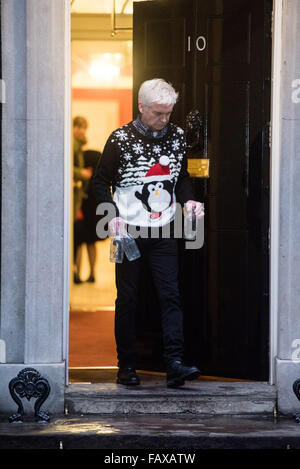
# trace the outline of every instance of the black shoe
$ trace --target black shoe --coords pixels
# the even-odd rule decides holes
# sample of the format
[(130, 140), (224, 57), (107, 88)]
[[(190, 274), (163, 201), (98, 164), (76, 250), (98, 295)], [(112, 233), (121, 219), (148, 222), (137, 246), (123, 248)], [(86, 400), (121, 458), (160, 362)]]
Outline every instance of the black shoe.
[(87, 278), (87, 282), (91, 283), (95, 282), (95, 279), (93, 275), (90, 275), (88, 279)]
[(167, 387), (178, 387), (184, 385), (185, 380), (194, 380), (200, 376), (200, 372), (198, 368), (194, 366), (185, 366), (181, 360), (176, 360), (168, 365), (167, 370)]
[(77, 284), (81, 284), (82, 282), (78, 275), (75, 273), (74, 274), (74, 283)]
[(135, 369), (130, 367), (126, 367), (128, 368), (120, 368), (117, 375), (117, 382), (118, 384), (129, 385), (139, 385), (140, 381), (139, 377), (136, 373)]

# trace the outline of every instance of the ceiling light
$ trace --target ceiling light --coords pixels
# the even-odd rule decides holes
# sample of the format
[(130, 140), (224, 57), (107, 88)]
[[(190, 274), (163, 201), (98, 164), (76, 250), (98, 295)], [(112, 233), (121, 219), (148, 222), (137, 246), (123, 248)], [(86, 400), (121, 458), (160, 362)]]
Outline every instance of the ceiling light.
[(94, 77), (99, 80), (111, 80), (118, 77), (120, 74), (120, 68), (117, 66), (113, 64), (95, 60), (91, 64), (89, 71), (90, 75)]

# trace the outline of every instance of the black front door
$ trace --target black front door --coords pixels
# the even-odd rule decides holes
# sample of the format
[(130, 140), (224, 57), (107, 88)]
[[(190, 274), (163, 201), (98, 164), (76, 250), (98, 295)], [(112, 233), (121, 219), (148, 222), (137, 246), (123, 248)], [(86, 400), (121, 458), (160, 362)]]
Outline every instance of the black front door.
[[(184, 309), (186, 362), (198, 364), (205, 375), (264, 380), (268, 378), (269, 322), (269, 281), (268, 277), (269, 255), (268, 237), (269, 229), (269, 133), (271, 66), (271, 0), (153, 0), (155, 1), (134, 3), (134, 114), (137, 109), (137, 90), (144, 80), (160, 77), (172, 83), (180, 93), (180, 99), (174, 108), (173, 121), (185, 128), (189, 111), (198, 110), (202, 120), (199, 144), (189, 150), (190, 163), (204, 158), (209, 160), (209, 177), (192, 177), (196, 199), (205, 202), (205, 243), (201, 250), (186, 250), (183, 242), (179, 241), (180, 263), (180, 284)], [(139, 368), (163, 370), (159, 308), (149, 274), (145, 265), (138, 321)]]

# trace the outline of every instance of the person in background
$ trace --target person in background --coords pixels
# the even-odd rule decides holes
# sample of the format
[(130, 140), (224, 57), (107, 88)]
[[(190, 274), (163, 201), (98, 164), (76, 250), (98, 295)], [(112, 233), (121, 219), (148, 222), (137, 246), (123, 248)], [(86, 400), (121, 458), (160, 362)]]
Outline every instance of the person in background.
[[(83, 221), (82, 223), (83, 227), (81, 241), (86, 244), (90, 269), (90, 274), (86, 282), (95, 282), (95, 273), (96, 251), (96, 242), (100, 240), (96, 233), (96, 226), (100, 217), (96, 215), (96, 210), (97, 206), (91, 182), (89, 179), (87, 190), (86, 191), (87, 197), (83, 199), (82, 206)], [(92, 150), (86, 150), (84, 153), (84, 162), (85, 166), (92, 169), (93, 175), (102, 153), (98, 151)], [(82, 245), (78, 248), (82, 250)]]
[(83, 229), (84, 231), (83, 220), (82, 205), (83, 201), (87, 196), (88, 185), (93, 173), (92, 168), (88, 167), (85, 167), (84, 154), (82, 148), (87, 142), (86, 134), (88, 123), (84, 117), (80, 116), (76, 116), (73, 120), (73, 153), (74, 157), (73, 166), (73, 182), (74, 186), (73, 197), (74, 240), (74, 283), (81, 283), (79, 274), (82, 250), (81, 246), (83, 242)]

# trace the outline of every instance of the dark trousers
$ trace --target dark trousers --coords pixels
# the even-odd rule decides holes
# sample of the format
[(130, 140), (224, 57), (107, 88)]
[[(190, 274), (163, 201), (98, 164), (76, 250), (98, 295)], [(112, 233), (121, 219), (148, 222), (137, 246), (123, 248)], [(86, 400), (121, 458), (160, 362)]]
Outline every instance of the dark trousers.
[(136, 341), (135, 328), (135, 317), (137, 308), (139, 287), (139, 280), (141, 273), (141, 262), (148, 262), (157, 292), (161, 313), (164, 350), (164, 359), (166, 366), (174, 359), (183, 358), (183, 317), (178, 285), (178, 266), (177, 243), (176, 239), (170, 238), (136, 238), (142, 257), (134, 261), (128, 261), (125, 255), (122, 264), (116, 264), (116, 279), (117, 295), (115, 311), (115, 334), (119, 367), (135, 366), (135, 345)]

